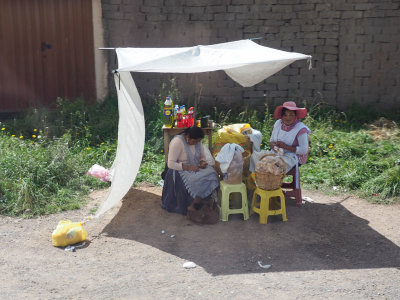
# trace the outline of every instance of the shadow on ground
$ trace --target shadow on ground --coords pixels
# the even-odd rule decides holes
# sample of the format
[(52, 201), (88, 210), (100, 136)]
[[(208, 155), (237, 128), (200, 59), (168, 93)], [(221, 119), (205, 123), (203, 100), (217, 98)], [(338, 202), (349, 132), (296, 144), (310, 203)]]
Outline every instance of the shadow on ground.
[[(104, 229), (102, 233), (112, 237), (137, 241), (159, 249), (188, 261), (192, 261), (202, 267), (209, 273), (216, 275), (263, 272), (351, 269), (400, 267), (400, 248), (382, 235), (370, 228), (367, 221), (354, 215), (339, 203), (329, 204), (309, 203), (301, 208), (296, 207), (292, 201), (288, 201), (287, 206), (288, 222), (282, 222), (280, 216), (270, 217), (266, 225), (259, 224), (257, 215), (252, 215), (248, 221), (242, 221), (238, 215), (230, 216), (229, 222), (220, 222), (215, 225), (194, 225), (183, 216), (165, 211), (160, 207), (160, 196), (143, 190), (132, 189), (125, 197), (118, 213)], [(263, 269), (258, 266), (258, 260), (264, 265), (269, 264), (273, 266), (269, 269)]]

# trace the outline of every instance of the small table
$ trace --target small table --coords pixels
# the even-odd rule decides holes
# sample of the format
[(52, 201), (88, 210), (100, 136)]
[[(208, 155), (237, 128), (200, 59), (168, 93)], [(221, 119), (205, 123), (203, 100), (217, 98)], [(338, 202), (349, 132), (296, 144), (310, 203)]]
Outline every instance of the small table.
[[(172, 137), (180, 133), (184, 130), (186, 129), (186, 127), (182, 127), (178, 128), (175, 127), (171, 128), (167, 127), (163, 127), (164, 145), (165, 162), (167, 163), (168, 159), (169, 145), (171, 138)], [(203, 132), (206, 137), (207, 134), (208, 138), (208, 147), (211, 153), (212, 153), (212, 132), (213, 128), (212, 127), (208, 127), (206, 128), (202, 128)]]

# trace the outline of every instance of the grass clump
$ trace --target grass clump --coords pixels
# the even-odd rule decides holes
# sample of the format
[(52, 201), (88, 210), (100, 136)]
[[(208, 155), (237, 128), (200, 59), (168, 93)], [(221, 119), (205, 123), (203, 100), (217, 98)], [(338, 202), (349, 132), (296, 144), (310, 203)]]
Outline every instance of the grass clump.
[(83, 199), (90, 189), (107, 187), (107, 184), (84, 175), (93, 160), (105, 163), (109, 160), (106, 147), (101, 147), (96, 151), (92, 151), (90, 147), (84, 148), (71, 147), (71, 134), (65, 134), (61, 137), (50, 141), (33, 141), (9, 136), (3, 132), (0, 136), (0, 213), (8, 215), (21, 215), (32, 216), (79, 208), (84, 203)]
[(12, 121), (6, 123), (7, 132), (18, 137), (21, 136), (25, 139), (29, 139), (36, 140), (39, 136), (43, 139), (51, 139), (58, 138), (68, 132), (71, 136), (71, 141), (75, 144), (95, 145), (104, 142), (111, 142), (116, 141), (117, 137), (116, 133), (118, 126), (118, 109), (117, 98), (115, 94), (110, 94), (103, 103), (93, 104), (88, 104), (82, 99), (71, 101), (64, 99), (58, 98), (56, 102), (56, 109), (50, 110), (45, 108), (39, 109), (29, 109), (23, 112)]
[[(334, 188), (339, 191), (351, 191), (374, 202), (388, 203), (398, 201), (400, 196), (398, 187), (399, 183), (398, 173), (400, 166), (395, 164), (400, 158), (400, 131), (395, 120), (382, 119), (377, 112), (359, 113), (366, 111), (354, 106), (347, 112), (338, 112), (332, 109), (324, 111), (322, 108), (312, 109), (304, 122), (312, 129), (310, 153), (308, 163), (301, 167), (303, 183), (310, 187), (321, 189), (326, 188)], [(390, 124), (391, 134), (385, 129), (386, 124)], [(374, 116), (375, 120), (366, 120), (365, 116)], [(384, 134), (377, 134), (377, 132), (384, 132)]]

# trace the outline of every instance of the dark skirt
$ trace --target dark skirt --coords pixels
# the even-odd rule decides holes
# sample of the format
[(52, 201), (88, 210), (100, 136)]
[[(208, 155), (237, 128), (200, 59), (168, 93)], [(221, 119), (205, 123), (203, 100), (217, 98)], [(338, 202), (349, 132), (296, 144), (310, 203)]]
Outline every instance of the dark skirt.
[[(180, 213), (181, 214), (186, 215), (188, 206), (191, 205), (194, 199), (190, 196), (178, 171), (175, 171), (169, 168), (164, 179), (164, 184), (162, 194), (162, 208), (170, 212)], [(174, 180), (173, 175), (175, 172), (175, 182)]]

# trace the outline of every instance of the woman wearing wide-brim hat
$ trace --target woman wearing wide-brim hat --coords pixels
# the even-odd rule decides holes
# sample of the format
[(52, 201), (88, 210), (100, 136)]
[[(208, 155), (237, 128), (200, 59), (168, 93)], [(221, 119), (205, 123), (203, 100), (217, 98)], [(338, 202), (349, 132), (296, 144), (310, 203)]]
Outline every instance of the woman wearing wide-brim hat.
[(309, 128), (299, 120), (306, 117), (307, 113), (307, 109), (297, 107), (296, 103), (292, 101), (288, 101), (279, 106), (275, 109), (274, 116), (277, 120), (274, 125), (270, 140), (270, 147), (285, 160), (287, 167), (287, 171), (299, 164), (303, 164), (307, 161), (309, 146), (309, 141), (308, 137), (311, 132)]
[(308, 109), (297, 107), (296, 103), (292, 101), (288, 101), (279, 106), (275, 110), (274, 115), (277, 120), (274, 125), (270, 140), (271, 151), (266, 150), (262, 150), (259, 152), (254, 151), (250, 160), (250, 171), (254, 173), (257, 162), (266, 154), (275, 154), (281, 157), (286, 162), (286, 172), (290, 171), (294, 166), (298, 170), (298, 166), (305, 163), (307, 160), (308, 155), (309, 141), (308, 137), (311, 132), (309, 128), (299, 120), (306, 117)]

